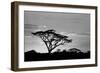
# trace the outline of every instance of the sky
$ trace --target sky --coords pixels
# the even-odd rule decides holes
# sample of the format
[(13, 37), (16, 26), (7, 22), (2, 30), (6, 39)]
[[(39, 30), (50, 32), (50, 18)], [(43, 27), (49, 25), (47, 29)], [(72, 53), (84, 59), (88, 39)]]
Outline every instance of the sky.
[(25, 43), (24, 41), (25, 47), (24, 45), (25, 51), (26, 52), (32, 50), (34, 50), (38, 52), (43, 53), (48, 52), (46, 47), (43, 41), (38, 37), (31, 34), (33, 32), (40, 31), (44, 31), (49, 29), (53, 29), (57, 31), (55, 32), (63, 35), (69, 36), (69, 39), (72, 39), (72, 43), (70, 43), (60, 46), (53, 50), (54, 51), (58, 50), (56, 49), (61, 49), (61, 51), (66, 50), (73, 48), (75, 48), (79, 49), (84, 52), (88, 51), (89, 49), (90, 51), (90, 16), (89, 14), (77, 13), (64, 13), (58, 12), (60, 13), (54, 12), (46, 12), (30, 11), (24, 11), (24, 35)]

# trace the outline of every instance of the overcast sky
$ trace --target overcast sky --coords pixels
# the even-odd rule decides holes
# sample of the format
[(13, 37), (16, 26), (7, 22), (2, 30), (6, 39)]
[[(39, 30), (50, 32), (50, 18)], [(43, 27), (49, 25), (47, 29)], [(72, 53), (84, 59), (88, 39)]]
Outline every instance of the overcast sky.
[(31, 32), (34, 32), (42, 30), (44, 31), (45, 30), (52, 29), (56, 30), (56, 32), (61, 34), (69, 36), (69, 38), (73, 39), (72, 40), (72, 43), (66, 44), (62, 46), (60, 46), (54, 50), (54, 51), (59, 48), (60, 49), (61, 47), (61, 51), (62, 50), (66, 49), (67, 50), (71, 48), (77, 48), (84, 52), (89, 50), (90, 48), (90, 16), (89, 14), (71, 13), (61, 13), (47, 12), (25, 11), (24, 14), (24, 30), (25, 46), (25, 52), (27, 51), (34, 50), (38, 52), (47, 52), (47, 49), (44, 43), (39, 37), (35, 36), (32, 35)]

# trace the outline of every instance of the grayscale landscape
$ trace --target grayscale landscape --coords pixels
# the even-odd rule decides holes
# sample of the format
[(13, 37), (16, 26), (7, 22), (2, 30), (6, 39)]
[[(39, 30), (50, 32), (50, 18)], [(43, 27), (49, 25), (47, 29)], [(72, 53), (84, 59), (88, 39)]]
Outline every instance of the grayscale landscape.
[(24, 61), (36, 61), (53, 60), (60, 60), (77, 59), (83, 59), (90, 58), (90, 16), (89, 14), (75, 13), (70, 13), (52, 12), (47, 12), (29, 11), (24, 11), (24, 44)]

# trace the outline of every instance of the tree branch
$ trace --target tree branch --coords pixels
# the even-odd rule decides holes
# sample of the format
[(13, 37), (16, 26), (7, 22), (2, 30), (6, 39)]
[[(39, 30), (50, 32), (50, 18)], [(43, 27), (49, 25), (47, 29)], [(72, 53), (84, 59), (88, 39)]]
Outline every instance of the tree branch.
[(45, 44), (49, 52), (49, 48), (47, 43), (44, 39), (43, 36), (40, 36), (40, 37)]
[(62, 43), (61, 43), (57, 45), (54, 46), (51, 50), (52, 50), (61, 45), (64, 45), (65, 42), (64, 42)]

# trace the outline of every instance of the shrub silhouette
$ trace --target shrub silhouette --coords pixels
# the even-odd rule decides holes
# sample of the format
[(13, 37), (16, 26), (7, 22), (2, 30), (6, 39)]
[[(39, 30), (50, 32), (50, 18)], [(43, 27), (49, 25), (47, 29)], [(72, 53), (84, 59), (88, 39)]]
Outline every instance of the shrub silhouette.
[(70, 52), (80, 53), (82, 51), (76, 48), (71, 48), (73, 49), (69, 49), (69, 53)]

